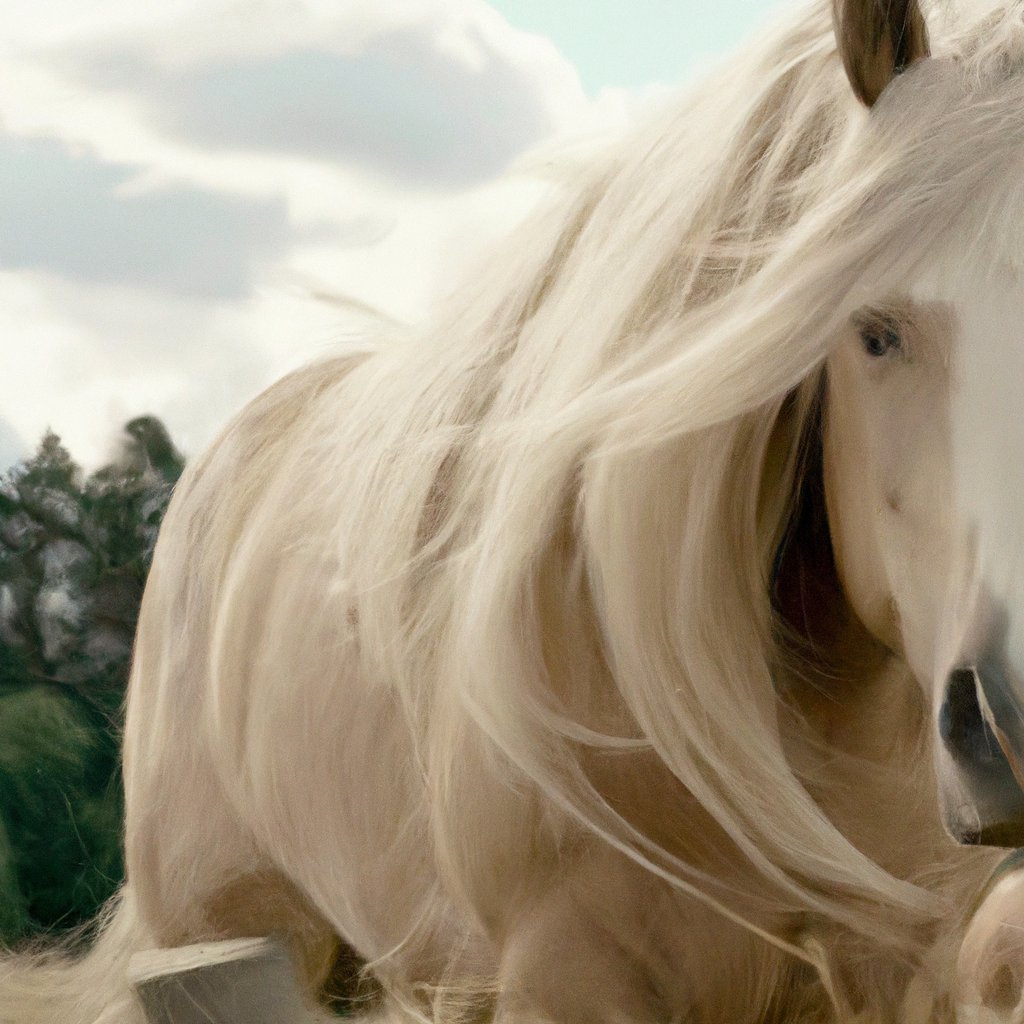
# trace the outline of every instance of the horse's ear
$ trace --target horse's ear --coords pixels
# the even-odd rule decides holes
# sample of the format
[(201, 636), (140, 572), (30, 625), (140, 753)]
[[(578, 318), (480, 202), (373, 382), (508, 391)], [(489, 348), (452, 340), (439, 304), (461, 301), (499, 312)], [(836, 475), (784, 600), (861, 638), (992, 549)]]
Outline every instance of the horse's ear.
[(919, 59), (929, 55), (927, 31), (917, 0), (833, 0), (833, 20), (839, 51), (854, 92), (867, 106), (871, 107), (890, 80)]

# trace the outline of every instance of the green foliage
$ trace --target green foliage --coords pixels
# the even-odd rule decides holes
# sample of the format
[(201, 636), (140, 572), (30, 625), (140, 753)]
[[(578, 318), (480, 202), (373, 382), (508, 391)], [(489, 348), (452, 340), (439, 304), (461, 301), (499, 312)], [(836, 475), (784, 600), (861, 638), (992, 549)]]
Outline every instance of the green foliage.
[(7, 863), (0, 867), (0, 884), (7, 882), (6, 900), (0, 900), (0, 925), (8, 942), (32, 931), (76, 924), (91, 917), (116, 886), (122, 872), (119, 842), (121, 810), (120, 793), (116, 784), (117, 738), (74, 700), (51, 688), (38, 685), (8, 689), (0, 699), (0, 821), (6, 840)]
[(118, 886), (123, 872), (120, 843), (122, 809), (118, 762), (121, 715), (137, 613), (159, 526), (183, 462), (159, 420), (146, 416), (127, 424), (120, 453), (112, 464), (85, 478), (53, 433), (45, 435), (35, 456), (0, 479), (0, 942), (9, 944), (32, 932), (70, 927), (89, 919)]

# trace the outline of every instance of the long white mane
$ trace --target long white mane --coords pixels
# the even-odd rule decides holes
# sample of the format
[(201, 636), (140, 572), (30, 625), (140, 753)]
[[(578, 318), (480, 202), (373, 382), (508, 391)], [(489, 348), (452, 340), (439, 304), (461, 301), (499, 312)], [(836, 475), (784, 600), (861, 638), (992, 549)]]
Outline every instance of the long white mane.
[[(295, 822), (332, 822), (369, 763), (389, 763), (390, 797), (362, 825), (412, 878), (428, 858), (440, 878), (415, 903), (403, 936), (382, 937), (369, 903), (353, 898), (339, 929), (386, 964), (454, 914), (501, 916), (487, 900), (503, 863), (555, 863), (567, 847), (601, 841), (748, 927), (763, 930), (744, 909), (758, 896), (671, 852), (600, 784), (609, 765), (631, 757), (654, 779), (669, 773), (753, 866), (775, 903), (902, 947), (945, 911), (934, 894), (881, 868), (842, 835), (791, 768), (780, 729), (777, 679), (791, 669), (771, 592), (772, 567), (793, 515), (829, 341), (857, 306), (897, 289), (940, 243), (975, 259), (1001, 230), (987, 219), (1024, 180), (1024, 20), (1012, 4), (971, 26), (933, 32), (935, 60), (920, 63), (869, 113), (854, 100), (838, 59), (828, 9), (797, 12), (672, 110), (605, 154), (513, 235), (430, 329), (345, 367), (314, 368), (255, 404), (181, 483), (180, 516), (167, 524), (165, 563), (179, 562), (186, 585), (149, 628), (175, 636), (186, 621), (207, 616), (209, 681), (202, 719), (223, 785), (268, 849)], [(353, 674), (369, 680), (366, 740), (325, 749), (323, 741)], [(390, 758), (381, 716), (404, 724), (413, 759)], [(152, 661), (142, 634), (136, 672), (172, 677), (174, 665)], [(312, 897), (343, 884), (296, 867)], [(358, 863), (364, 842), (342, 831), (328, 841)], [(766, 939), (814, 962), (815, 948), (784, 935)], [(249, 500), (217, 507), (226, 482)]]

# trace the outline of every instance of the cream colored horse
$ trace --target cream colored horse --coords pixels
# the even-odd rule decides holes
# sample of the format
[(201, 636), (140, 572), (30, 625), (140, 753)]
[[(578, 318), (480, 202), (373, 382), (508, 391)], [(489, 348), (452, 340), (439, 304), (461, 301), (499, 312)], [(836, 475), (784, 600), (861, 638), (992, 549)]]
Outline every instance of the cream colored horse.
[(164, 525), (140, 618), (125, 741), (128, 881), (93, 950), (81, 961), (10, 959), (0, 969), (0, 1020), (7, 1024), (135, 1024), (139, 1012), (123, 981), (132, 950), (277, 931), (290, 938), (312, 1006), (329, 987), (338, 956), (364, 962), (379, 1013), (393, 1020), (536, 1022), (950, 1021), (956, 1000), (1009, 1014), (1019, 993), (1016, 952), (991, 940), (1017, 897), (997, 888), (954, 970), (970, 911), (1000, 853), (951, 841), (1020, 843), (1024, 798), (1013, 773), (1024, 756), (1014, 710), (1024, 700), (1020, 544), (1024, 290), (1024, 21), (1019, 3), (1004, 3), (974, 20), (937, 8), (926, 23), (914, 4), (851, 0), (835, 13), (817, 4), (782, 23), (696, 92), (574, 177), (460, 292), (430, 331), (293, 374), (252, 403), (184, 476)]

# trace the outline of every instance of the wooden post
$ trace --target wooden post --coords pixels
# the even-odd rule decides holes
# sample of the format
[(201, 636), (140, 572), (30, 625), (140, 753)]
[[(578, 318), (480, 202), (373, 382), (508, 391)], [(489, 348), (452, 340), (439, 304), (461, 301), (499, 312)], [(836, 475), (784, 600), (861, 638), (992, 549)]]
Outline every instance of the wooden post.
[(316, 1019), (304, 1005), (288, 949), (283, 943), (271, 938), (256, 938), (214, 942), (170, 949), (157, 949), (134, 954), (129, 965), (129, 979), (143, 1005), (149, 1024), (311, 1024)]

